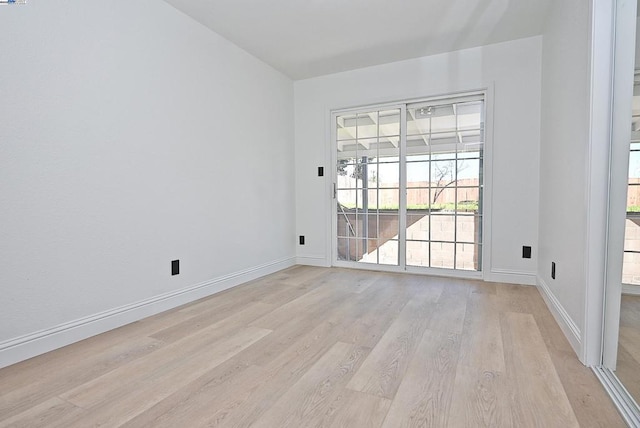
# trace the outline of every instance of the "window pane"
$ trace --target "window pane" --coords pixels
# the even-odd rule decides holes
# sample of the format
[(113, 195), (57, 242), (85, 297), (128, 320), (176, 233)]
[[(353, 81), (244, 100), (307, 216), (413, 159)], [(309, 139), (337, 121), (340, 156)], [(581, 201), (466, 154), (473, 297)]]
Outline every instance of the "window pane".
[(339, 209), (337, 213), (337, 237), (343, 237), (348, 238), (356, 236), (356, 232), (353, 226), (356, 221), (356, 217), (354, 212), (349, 210), (345, 210), (343, 211)]
[(454, 269), (454, 252), (455, 244), (451, 243), (431, 242), (431, 267)]
[(379, 234), (379, 238), (387, 240), (392, 239), (397, 239), (399, 231), (399, 216), (397, 212), (387, 211), (381, 211), (378, 217)]
[(379, 187), (383, 188), (387, 188), (391, 187), (398, 188), (399, 186), (399, 163), (379, 163), (377, 170), (377, 180)]
[(640, 179), (640, 151), (630, 151), (629, 166), (629, 172), (630, 184), (632, 181), (632, 179)]
[(407, 135), (428, 134), (431, 132), (431, 110), (429, 110), (429, 107), (420, 107), (416, 108), (407, 108)]
[(350, 189), (346, 190), (337, 190), (337, 196), (338, 208), (342, 207), (344, 209), (352, 209), (356, 207), (356, 202), (358, 194), (358, 191), (354, 189)]
[(459, 129), (479, 129), (481, 121), (482, 107), (482, 102), (460, 103), (456, 105), (457, 120), (457, 124)]
[[(394, 137), (399, 137), (400, 133), (400, 113), (399, 109), (393, 109), (395, 110), (379, 111), (380, 136)], [(388, 138), (391, 140), (395, 140), (396, 139)]]
[(406, 252), (407, 256), (407, 265), (414, 266), (418, 266), (429, 267), (430, 265), (429, 261), (430, 247), (430, 243), (423, 241), (407, 241), (407, 248)]
[(362, 245), (367, 247), (363, 247), (363, 254), (360, 262), (365, 263), (378, 263), (378, 244), (377, 240), (368, 240), (362, 241)]
[(477, 159), (463, 159), (457, 161), (456, 166), (456, 175), (458, 180), (464, 179), (468, 179), (475, 180), (474, 185), (478, 185), (478, 180), (480, 176), (480, 161)]
[(399, 189), (390, 189), (384, 188), (379, 190), (378, 197), (378, 209), (388, 211), (388, 210), (397, 211), (399, 208)]
[(430, 236), (429, 232), (430, 226), (430, 218), (428, 210), (407, 210), (407, 224), (406, 235), (408, 240), (429, 240)]
[(451, 215), (433, 214), (431, 216), (431, 240), (436, 241), (446, 241), (455, 242), (455, 216)]
[(640, 284), (640, 254), (636, 253), (623, 253), (623, 267), (622, 284)]
[(388, 240), (381, 244), (377, 250), (380, 264), (389, 265), (398, 265), (398, 256), (399, 246), (397, 240)]
[(473, 243), (479, 243), (481, 240), (481, 217), (476, 215), (470, 214), (459, 213), (456, 217), (456, 239), (458, 242)]
[(377, 112), (372, 112), (368, 113), (360, 114), (357, 117), (357, 136), (359, 139), (366, 138), (377, 137)]
[[(473, 213), (479, 211), (479, 199), (480, 189), (477, 187), (458, 187), (456, 190), (457, 200), (456, 212), (460, 213)], [(467, 180), (462, 180), (464, 185), (464, 181), (472, 181), (469, 179)]]
[(480, 253), (481, 246), (477, 244), (468, 244), (466, 243), (462, 244), (458, 243), (456, 246), (456, 269), (466, 270), (470, 270), (474, 271), (478, 270), (478, 257)]
[(627, 212), (629, 213), (633, 212), (636, 213), (640, 213), (640, 179), (630, 179), (627, 191)]
[(358, 247), (357, 243), (362, 240), (351, 238), (338, 238), (338, 246), (337, 250), (338, 256), (338, 260), (351, 261), (356, 261), (359, 259), (358, 252)]
[(426, 154), (411, 154), (407, 155), (407, 160), (408, 164), (415, 162), (427, 162), (431, 159), (428, 153)]
[(431, 207), (430, 200), (430, 191), (426, 187), (421, 189), (407, 189), (407, 210), (427, 210)]
[(456, 129), (456, 118), (453, 106), (449, 104), (450, 105), (445, 105), (437, 106), (433, 107), (431, 119), (431, 133), (441, 132), (446, 131), (452, 131)]
[(429, 187), (429, 179), (430, 175), (429, 170), (429, 162), (412, 162), (407, 164), (407, 188), (418, 187)]
[(454, 210), (455, 204), (455, 197), (456, 191), (455, 187), (436, 187), (431, 189), (431, 200), (430, 198), (432, 210), (447, 210), (451, 211)]
[(454, 151), (454, 153), (447, 151), (439, 151), (441, 152), (436, 152), (432, 153), (431, 160), (450, 161), (455, 161), (456, 157), (456, 153)]
[(336, 131), (338, 141), (343, 140), (352, 139), (356, 139), (356, 115), (351, 115), (343, 115), (336, 118)]
[(430, 153), (431, 149), (430, 143), (430, 139), (429, 135), (418, 135), (416, 136), (407, 136), (407, 154), (411, 155), (416, 154), (426, 154)]

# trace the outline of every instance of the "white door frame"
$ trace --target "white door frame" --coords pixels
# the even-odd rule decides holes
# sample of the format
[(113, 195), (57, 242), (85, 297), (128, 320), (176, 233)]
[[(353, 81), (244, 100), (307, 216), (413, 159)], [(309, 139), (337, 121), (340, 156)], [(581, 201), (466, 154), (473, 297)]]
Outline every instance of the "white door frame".
[(605, 286), (604, 330), (601, 362), (604, 368), (615, 370), (616, 366), (620, 315), (620, 306), (622, 287), (622, 273), (627, 191), (630, 137), (635, 55), (636, 0), (616, 0), (615, 5), (615, 37), (613, 71), (610, 160), (609, 167), (609, 200)]
[[(591, 113), (588, 210), (589, 216), (586, 256), (587, 266), (587, 281), (585, 313), (585, 328), (582, 347), (582, 358), (586, 365), (594, 365), (594, 371), (611, 397), (629, 426), (640, 426), (640, 413), (637, 405), (614, 373), (617, 361), (624, 240), (626, 212), (631, 114), (635, 60), (635, 43), (637, 0), (592, 0)], [(605, 197), (601, 199), (601, 185), (596, 181), (602, 178), (601, 167), (595, 159), (599, 155), (608, 156), (608, 179)], [(601, 143), (605, 125), (610, 125), (608, 152), (604, 152)], [(604, 227), (605, 244), (604, 257), (597, 258), (601, 247), (597, 242)], [(607, 210), (602, 221), (597, 205), (598, 200), (607, 200)]]
[[(329, 112), (330, 136), (330, 171), (331, 175), (329, 195), (331, 199), (329, 209), (331, 221), (330, 234), (327, 241), (330, 246), (330, 266), (347, 267), (368, 270), (398, 272), (475, 279), (484, 279), (485, 273), (491, 265), (490, 245), (491, 239), (491, 183), (492, 147), (493, 85), (480, 89), (457, 92), (435, 96), (428, 96), (412, 99), (348, 108), (333, 109)], [(484, 118), (483, 177), (482, 250), (482, 268), (481, 272), (446, 269), (406, 266), (406, 239), (404, 239), (406, 231), (406, 196), (406, 166), (401, 160), (400, 165), (400, 176), (399, 245), (399, 262), (398, 266), (350, 262), (338, 260), (336, 240), (337, 224), (337, 217), (335, 211), (335, 197), (337, 166), (337, 143), (335, 122), (338, 115), (345, 112), (354, 113), (365, 112), (375, 109), (379, 110), (388, 109), (401, 109), (400, 129), (401, 133), (400, 158), (402, 159), (406, 149), (406, 106), (413, 103), (418, 102), (452, 98), (476, 94), (482, 94), (484, 102)]]

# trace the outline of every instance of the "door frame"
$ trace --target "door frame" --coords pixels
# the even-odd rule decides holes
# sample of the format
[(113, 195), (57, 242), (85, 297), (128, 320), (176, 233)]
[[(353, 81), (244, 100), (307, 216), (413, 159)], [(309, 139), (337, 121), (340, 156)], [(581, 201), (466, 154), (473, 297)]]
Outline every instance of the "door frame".
[[(491, 270), (491, 216), (493, 175), (492, 177), (493, 105), (493, 83), (482, 88), (435, 95), (356, 106), (331, 109), (328, 114), (329, 140), (329, 150), (330, 174), (328, 198), (329, 198), (328, 213), (331, 225), (327, 239), (330, 249), (329, 254), (331, 266), (353, 268), (367, 270), (430, 275), (435, 276), (454, 277), (470, 279), (484, 279)], [(469, 271), (428, 267), (405, 266), (406, 248), (405, 230), (406, 220), (406, 194), (400, 191), (399, 228), (399, 265), (387, 265), (351, 262), (338, 260), (337, 247), (337, 219), (335, 211), (334, 189), (336, 185), (337, 163), (337, 143), (335, 122), (338, 115), (344, 113), (355, 113), (379, 110), (399, 108), (401, 113), (400, 126), (401, 139), (406, 139), (406, 106), (413, 103), (427, 102), (481, 94), (484, 98), (484, 129), (483, 164), (482, 168), (483, 180), (482, 247), (481, 251), (482, 261), (481, 271)], [(406, 181), (406, 165), (400, 162), (400, 179)], [(401, 160), (405, 154), (400, 148)]]
[[(591, 118), (591, 195), (596, 203), (602, 193), (606, 194), (606, 211), (604, 224), (600, 224), (598, 215), (590, 216), (589, 224), (595, 238), (599, 237), (601, 229), (605, 238), (604, 258), (598, 259), (598, 245), (587, 251), (587, 262), (594, 261), (595, 268), (587, 268), (587, 298), (585, 308), (585, 332), (582, 352), (583, 362), (591, 366), (599, 353), (594, 371), (629, 426), (640, 426), (640, 412), (637, 405), (614, 373), (617, 361), (625, 223), (627, 195), (631, 109), (635, 62), (635, 40), (637, 9), (637, 0), (592, 0), (592, 7)], [(606, 170), (608, 180), (606, 189), (602, 190), (596, 179), (603, 176), (598, 168), (593, 167), (593, 159), (598, 155), (608, 155), (609, 160)], [(600, 152), (604, 149), (593, 143), (607, 131), (609, 143), (604, 154)], [(595, 121), (594, 117), (603, 119), (608, 112), (608, 121)]]
[[(622, 285), (622, 274), (627, 195), (629, 152), (629, 143), (631, 124), (631, 107), (633, 92), (635, 52), (635, 38), (627, 37), (631, 34), (635, 36), (636, 16), (636, 0), (617, 0), (615, 12), (615, 38), (613, 71), (611, 133), (609, 171), (609, 200), (607, 224), (606, 274), (605, 281), (603, 344), (602, 348), (601, 363), (604, 368), (612, 370), (616, 368)], [(633, 23), (628, 19), (632, 9), (633, 15)], [(623, 164), (627, 168), (620, 168)], [(633, 30), (629, 27), (633, 24)]]

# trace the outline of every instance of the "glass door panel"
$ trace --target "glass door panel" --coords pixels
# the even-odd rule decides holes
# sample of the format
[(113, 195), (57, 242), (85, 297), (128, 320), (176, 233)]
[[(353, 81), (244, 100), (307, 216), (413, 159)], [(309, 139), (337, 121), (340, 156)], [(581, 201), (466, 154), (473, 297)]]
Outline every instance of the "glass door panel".
[(482, 242), (482, 182), (484, 131), (484, 103), (482, 94), (468, 97), (403, 105), (399, 108), (350, 112), (335, 116), (337, 160), (336, 171), (337, 260), (371, 264), (480, 271)]
[(436, 102), (407, 104), (407, 219), (406, 223), (407, 251), (406, 266), (415, 266), (477, 271), (481, 271), (482, 218), (481, 213), (482, 185), (483, 109), (483, 100), (462, 101), (458, 102)]
[(336, 116), (337, 151), (336, 180), (337, 220), (337, 260), (377, 264), (398, 265), (399, 202), (400, 164), (400, 108), (389, 110), (375, 110)]

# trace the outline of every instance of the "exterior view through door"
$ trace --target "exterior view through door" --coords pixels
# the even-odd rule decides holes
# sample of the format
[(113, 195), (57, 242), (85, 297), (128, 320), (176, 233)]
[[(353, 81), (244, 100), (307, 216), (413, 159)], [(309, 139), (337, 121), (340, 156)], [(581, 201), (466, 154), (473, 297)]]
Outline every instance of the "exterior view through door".
[(416, 267), (478, 271), (482, 270), (484, 108), (484, 93), (337, 112), (333, 114), (333, 138), (335, 158), (335, 175), (334, 194), (336, 213), (333, 223), (334, 237), (334, 264), (348, 266), (368, 264), (395, 266), (404, 269)]

